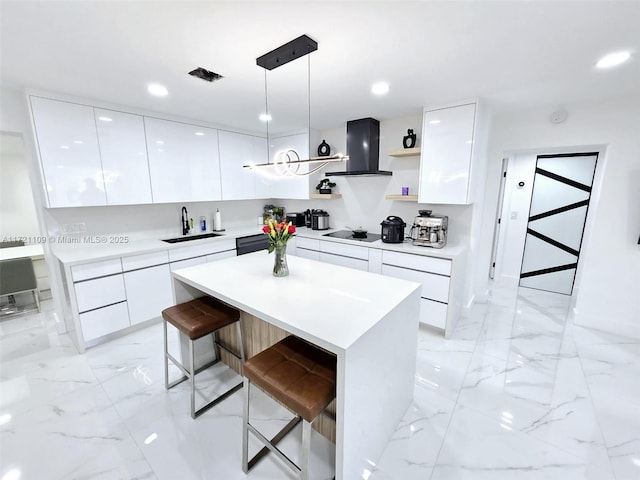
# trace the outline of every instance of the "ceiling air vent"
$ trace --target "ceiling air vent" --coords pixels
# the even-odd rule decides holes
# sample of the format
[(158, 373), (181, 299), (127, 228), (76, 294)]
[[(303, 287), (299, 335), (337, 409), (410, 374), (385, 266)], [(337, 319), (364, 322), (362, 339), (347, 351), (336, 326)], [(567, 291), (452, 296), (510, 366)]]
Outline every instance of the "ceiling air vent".
[(189, 72), (189, 75), (199, 78), (206, 81), (211, 82), (224, 78), (223, 76), (219, 74), (201, 67), (199, 67)]

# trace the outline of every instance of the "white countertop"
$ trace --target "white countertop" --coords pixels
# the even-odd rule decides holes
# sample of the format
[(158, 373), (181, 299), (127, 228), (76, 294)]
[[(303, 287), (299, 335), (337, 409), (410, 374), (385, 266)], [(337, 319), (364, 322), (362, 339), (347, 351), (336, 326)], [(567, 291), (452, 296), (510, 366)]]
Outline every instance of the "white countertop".
[(205, 264), (173, 271), (173, 277), (232, 305), (336, 353), (340, 350), (345, 350), (394, 309), (401, 302), (419, 288), (421, 284), (292, 256), (288, 256), (290, 275), (286, 277), (273, 277), (272, 272), (274, 257), (262, 251), (218, 261), (213, 264)]
[[(170, 244), (158, 239), (127, 241), (127, 237), (122, 235), (104, 235), (79, 237), (80, 243), (55, 243), (51, 248), (54, 255), (65, 265), (72, 265), (157, 251), (168, 250), (210, 243), (214, 243), (246, 236), (261, 234), (261, 226), (257, 225), (230, 228), (217, 237), (187, 241)], [(323, 240), (360, 246), (449, 259), (453, 259), (464, 253), (468, 249), (466, 245), (447, 244), (443, 249), (437, 249), (412, 245), (409, 239), (400, 244), (385, 243), (380, 240), (372, 242), (327, 237), (323, 235), (339, 229), (323, 230), (312, 230), (305, 227), (299, 227), (296, 235), (300, 237), (315, 238)], [(86, 244), (85, 239), (89, 240)]]

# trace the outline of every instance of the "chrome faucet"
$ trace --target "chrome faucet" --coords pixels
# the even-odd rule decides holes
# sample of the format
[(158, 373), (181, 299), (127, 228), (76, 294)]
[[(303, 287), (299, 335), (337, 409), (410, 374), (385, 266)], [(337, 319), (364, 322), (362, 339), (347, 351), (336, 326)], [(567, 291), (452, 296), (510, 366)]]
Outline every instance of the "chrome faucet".
[(187, 210), (185, 206), (183, 206), (182, 209), (182, 221), (181, 219), (182, 225), (182, 232), (183, 236), (188, 234), (190, 229), (189, 226), (189, 222)]

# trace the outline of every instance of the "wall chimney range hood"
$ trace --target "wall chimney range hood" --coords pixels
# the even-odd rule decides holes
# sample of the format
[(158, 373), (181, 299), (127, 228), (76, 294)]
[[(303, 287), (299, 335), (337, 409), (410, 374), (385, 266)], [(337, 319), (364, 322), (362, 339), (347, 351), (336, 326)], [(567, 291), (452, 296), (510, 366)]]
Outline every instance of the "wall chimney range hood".
[(347, 154), (349, 158), (346, 171), (336, 172), (325, 172), (325, 176), (391, 176), (393, 172), (379, 170), (379, 146), (380, 126), (378, 120), (371, 118), (365, 118), (347, 122)]

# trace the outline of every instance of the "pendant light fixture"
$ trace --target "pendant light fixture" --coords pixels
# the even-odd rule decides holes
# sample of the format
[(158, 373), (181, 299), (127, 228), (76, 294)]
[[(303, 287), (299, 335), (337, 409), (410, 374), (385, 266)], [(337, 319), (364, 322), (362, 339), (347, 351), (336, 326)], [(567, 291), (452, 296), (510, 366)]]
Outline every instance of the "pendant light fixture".
[[(242, 167), (252, 169), (265, 167), (273, 169), (281, 176), (305, 176), (314, 173), (330, 163), (346, 161), (349, 157), (340, 153), (331, 156), (311, 157), (307, 159), (300, 159), (300, 155), (293, 147), (276, 152), (272, 162), (269, 157), (267, 163), (246, 165)], [(306, 35), (303, 35), (257, 58), (256, 64), (265, 69), (265, 115), (269, 115), (268, 103), (267, 70), (272, 70), (288, 63), (298, 58), (308, 55), (312, 52), (317, 50), (317, 42)], [(308, 129), (310, 132), (310, 57), (307, 57), (308, 103)], [(269, 139), (269, 124), (267, 120), (267, 139)], [(301, 166), (311, 166), (310, 168), (301, 170)]]

